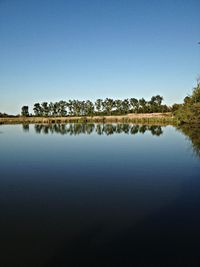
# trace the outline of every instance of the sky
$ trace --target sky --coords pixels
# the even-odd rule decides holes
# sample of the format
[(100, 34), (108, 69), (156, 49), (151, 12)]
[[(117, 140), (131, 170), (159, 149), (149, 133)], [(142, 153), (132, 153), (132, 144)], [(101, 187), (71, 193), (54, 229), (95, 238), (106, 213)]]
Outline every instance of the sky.
[(31, 108), (37, 102), (66, 100), (71, 99), (89, 99), (93, 101), (98, 98), (110, 97), (114, 99), (123, 99), (132, 97), (150, 99), (152, 95), (162, 95), (166, 104), (180, 103), (186, 95), (191, 94), (192, 90), (196, 83), (196, 79), (200, 73), (200, 27), (200, 0), (194, 0), (70, 0), (0, 0), (0, 112), (5, 112), (11, 114), (20, 114), (22, 105), (27, 105)]

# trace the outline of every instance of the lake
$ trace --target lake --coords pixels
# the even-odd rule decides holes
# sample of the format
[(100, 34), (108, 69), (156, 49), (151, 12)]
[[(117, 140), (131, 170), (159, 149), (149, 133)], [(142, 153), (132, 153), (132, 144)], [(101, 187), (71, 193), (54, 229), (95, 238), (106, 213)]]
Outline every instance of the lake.
[(1, 249), (0, 266), (144, 266), (200, 266), (200, 133), (200, 129), (177, 129), (171, 126), (152, 126), (125, 124), (87, 124), (45, 125), (0, 125), (0, 245)]

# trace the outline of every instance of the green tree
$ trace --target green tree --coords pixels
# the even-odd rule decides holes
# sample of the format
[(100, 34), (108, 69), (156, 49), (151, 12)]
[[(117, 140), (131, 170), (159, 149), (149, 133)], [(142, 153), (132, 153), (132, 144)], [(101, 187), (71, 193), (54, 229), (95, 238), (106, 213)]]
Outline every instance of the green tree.
[(95, 103), (95, 107), (98, 113), (100, 113), (102, 109), (102, 105), (103, 101), (102, 99), (97, 99)]
[(112, 110), (114, 107), (114, 100), (110, 98), (106, 98), (103, 102), (103, 106), (104, 110), (106, 113), (106, 114), (111, 115)]
[(127, 114), (129, 111), (130, 106), (129, 99), (124, 99), (122, 102), (122, 110), (123, 114)]
[(118, 99), (116, 101), (115, 99), (114, 105), (118, 114), (121, 114), (122, 112), (122, 100)]
[(55, 116), (59, 116), (59, 102), (55, 102), (54, 104), (53, 102), (53, 114), (51, 115)]
[(27, 106), (23, 106), (21, 110), (21, 115), (24, 116), (28, 117), (29, 115), (29, 107)]
[(163, 97), (159, 95), (156, 95), (155, 97), (155, 101), (158, 106), (161, 106), (163, 99)]
[(50, 112), (49, 106), (47, 102), (43, 102), (41, 105), (42, 113), (43, 116), (48, 116), (49, 114), (49, 110)]
[(69, 100), (67, 103), (67, 107), (69, 111), (69, 115), (73, 115), (73, 104), (72, 100)]
[(59, 101), (58, 103), (59, 105), (58, 110), (58, 114), (63, 117), (64, 116), (68, 115), (67, 114), (67, 109), (66, 111), (67, 105), (66, 101)]
[(190, 124), (200, 124), (200, 84), (198, 84), (193, 90), (192, 95), (190, 96), (185, 97), (184, 102), (175, 112), (174, 110), (174, 114), (178, 120), (180, 124), (185, 124), (183, 123)]
[(139, 99), (139, 112), (141, 113), (145, 113), (147, 110), (147, 105), (146, 107), (147, 103), (146, 101), (143, 97), (142, 99)]
[(174, 105), (173, 103), (171, 110), (172, 108), (172, 113), (174, 113), (181, 108), (182, 104), (179, 104), (175, 103)]
[(33, 110), (36, 116), (42, 116), (42, 110), (40, 104), (41, 103), (35, 103), (34, 106)]
[(54, 103), (52, 102), (50, 102), (49, 105), (49, 115), (52, 116), (53, 116), (54, 107)]
[(94, 114), (94, 104), (89, 100), (87, 100), (85, 104), (85, 111), (86, 115), (90, 115), (90, 116)]
[(164, 108), (162, 106), (163, 97), (159, 95), (155, 95), (157, 96), (152, 96), (150, 101), (149, 102), (149, 111), (152, 112), (162, 112)]
[(132, 108), (134, 113), (138, 113), (139, 107), (139, 101), (135, 98), (131, 98), (130, 101), (130, 105)]
[(191, 98), (191, 102), (194, 104), (200, 103), (200, 83), (198, 83), (198, 84), (193, 90), (193, 92)]

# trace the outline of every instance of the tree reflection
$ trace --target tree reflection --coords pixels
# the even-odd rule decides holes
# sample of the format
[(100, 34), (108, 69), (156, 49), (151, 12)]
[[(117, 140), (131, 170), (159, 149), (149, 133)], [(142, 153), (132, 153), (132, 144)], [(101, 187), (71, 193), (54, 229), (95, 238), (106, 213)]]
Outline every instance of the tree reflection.
[[(36, 133), (43, 134), (50, 134), (73, 135), (87, 134), (88, 135), (95, 133), (99, 135), (107, 135), (107, 136), (115, 134), (124, 134), (135, 135), (139, 133), (143, 134), (147, 132), (151, 133), (154, 136), (159, 136), (163, 134), (162, 126), (152, 125), (142, 125), (120, 124), (104, 124), (82, 123), (84, 124), (78, 123), (70, 123), (68, 124), (35, 124), (34, 128)], [(186, 126), (182, 127), (177, 128), (191, 140), (195, 152), (200, 158), (200, 127), (191, 127)], [(29, 131), (29, 124), (23, 124), (22, 126), (24, 131), (27, 132)]]
[(70, 135), (74, 135), (85, 134), (89, 135), (95, 132), (99, 135), (107, 135), (107, 136), (115, 134), (127, 134), (134, 135), (138, 133), (140, 133), (144, 134), (145, 132), (149, 132), (153, 135), (155, 136), (159, 136), (164, 133), (161, 126), (149, 125), (142, 125), (120, 124), (99, 124), (87, 123), (83, 124), (79, 123), (70, 123), (68, 124), (35, 124), (35, 132), (41, 134), (53, 134), (55, 133), (63, 135), (67, 134)]
[(24, 132), (29, 132), (29, 124), (22, 124), (22, 128)]
[(195, 153), (199, 158), (200, 156), (200, 127), (196, 126), (197, 127), (193, 126), (194, 127), (190, 126), (181, 126), (183, 127), (179, 127), (178, 130), (179, 130), (185, 135), (188, 137), (192, 144), (193, 149)]

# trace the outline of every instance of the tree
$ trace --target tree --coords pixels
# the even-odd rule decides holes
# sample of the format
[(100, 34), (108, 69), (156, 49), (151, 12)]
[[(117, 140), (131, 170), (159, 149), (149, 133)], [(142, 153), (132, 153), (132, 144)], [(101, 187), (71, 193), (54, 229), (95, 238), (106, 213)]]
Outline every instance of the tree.
[(157, 107), (156, 98), (155, 96), (152, 96), (150, 101), (148, 102), (149, 106), (150, 113), (151, 112), (156, 112), (157, 111)]
[[(165, 112), (170, 111), (170, 108), (165, 105), (161, 105), (163, 98), (159, 95), (152, 97), (150, 101), (147, 102), (144, 98), (138, 100), (135, 98), (120, 100), (121, 99), (114, 100), (110, 98), (106, 98), (105, 100), (97, 99), (94, 103), (89, 100), (84, 101), (76, 100), (72, 100), (64, 101), (62, 100), (58, 102), (52, 102), (48, 103), (49, 102), (35, 103), (33, 108), (35, 116), (65, 116), (68, 114), (72, 116), (83, 116), (92, 115), (96, 113), (100, 115), (122, 114), (126, 114), (129, 112), (139, 113), (150, 112)], [(194, 102), (198, 100), (198, 93), (196, 93), (192, 99)]]
[(196, 104), (194, 103), (200, 103), (200, 83), (198, 83), (198, 84), (193, 90), (193, 92), (191, 98), (192, 103)]
[(183, 123), (189, 124), (193, 123), (194, 124), (200, 124), (200, 84), (198, 84), (193, 90), (192, 95), (184, 98), (184, 102), (174, 113), (180, 124), (185, 124)]
[(93, 103), (89, 100), (87, 100), (85, 104), (85, 109), (86, 115), (93, 115), (94, 113), (94, 107)]
[(53, 115), (54, 107), (54, 103), (52, 102), (50, 102), (49, 107), (49, 115), (52, 116)]
[(53, 114), (51, 115), (55, 116), (58, 116), (59, 114), (59, 102), (55, 102), (53, 105)]
[(155, 95), (157, 96), (152, 96), (150, 101), (149, 102), (149, 106), (150, 112), (162, 112), (163, 110), (161, 103), (162, 103), (163, 97), (159, 95)]
[(182, 104), (178, 104), (177, 103), (173, 104), (171, 109), (173, 113), (174, 113), (181, 108)]
[(139, 99), (139, 112), (144, 113), (145, 113), (147, 109), (146, 105), (147, 103), (145, 99), (143, 98), (141, 99)]
[(81, 114), (81, 110), (82, 106), (81, 108), (81, 102), (78, 100), (73, 100), (72, 103), (73, 114), (77, 116), (80, 116)]
[(24, 116), (28, 117), (29, 115), (29, 107), (27, 106), (23, 106), (21, 110), (21, 115)]
[(102, 99), (97, 99), (95, 103), (95, 107), (98, 113), (100, 113), (102, 109), (102, 105), (103, 101)]
[(48, 116), (49, 114), (49, 110), (50, 112), (49, 106), (47, 102), (43, 102), (41, 105), (42, 115), (44, 116)]
[(34, 108), (33, 109), (36, 116), (42, 116), (42, 111), (41, 107), (39, 103), (35, 103), (34, 106)]
[(122, 112), (122, 100), (118, 99), (116, 101), (115, 99), (114, 105), (116, 109), (116, 110), (120, 115)]
[(103, 106), (104, 110), (107, 114), (111, 115), (112, 110), (114, 106), (114, 100), (109, 98), (106, 98), (103, 102)]
[(139, 105), (139, 103), (137, 99), (135, 98), (131, 98), (129, 102), (130, 102), (130, 106), (132, 106), (133, 110), (134, 113), (138, 113)]
[(69, 115), (73, 115), (73, 104), (72, 100), (70, 100), (67, 102), (67, 106), (69, 111)]
[(125, 114), (129, 112), (130, 105), (129, 100), (130, 99), (124, 99), (122, 102), (122, 110), (124, 114), (125, 112)]
[(163, 99), (163, 97), (159, 95), (156, 95), (155, 97), (155, 101), (158, 106), (161, 106)]
[(61, 116), (66, 116), (67, 114), (67, 110), (66, 109), (67, 105), (66, 101), (59, 101), (58, 114)]

